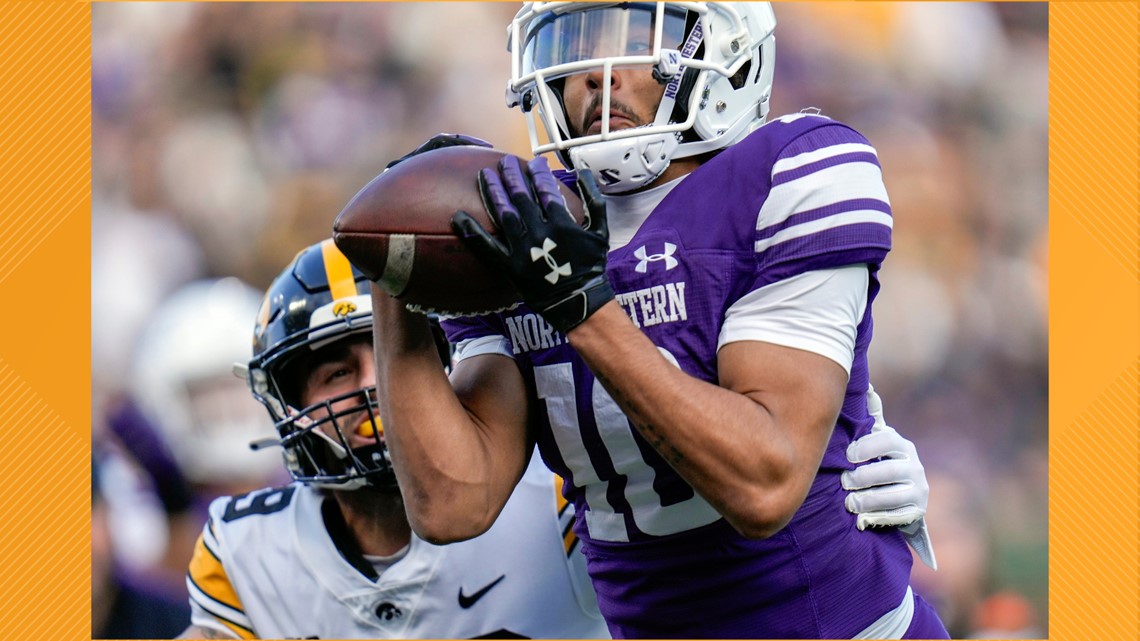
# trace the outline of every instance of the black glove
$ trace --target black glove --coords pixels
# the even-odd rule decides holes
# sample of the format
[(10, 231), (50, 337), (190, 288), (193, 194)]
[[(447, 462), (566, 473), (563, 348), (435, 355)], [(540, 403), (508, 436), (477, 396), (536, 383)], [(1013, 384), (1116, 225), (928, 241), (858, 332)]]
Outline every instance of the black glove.
[(483, 169), (479, 175), (479, 187), (484, 206), (502, 233), (505, 243), (492, 236), (468, 212), (458, 211), (452, 217), (452, 229), (474, 252), (504, 270), (525, 301), (559, 331), (564, 333), (577, 326), (615, 296), (605, 274), (608, 249), (608, 235), (605, 201), (590, 171), (578, 171), (578, 185), (587, 213), (586, 227), (579, 226), (569, 211), (558, 182), (541, 156), (524, 166), (519, 157), (508, 155), (501, 160), (497, 169)]
[(386, 169), (390, 169), (400, 163), (414, 156), (441, 148), (460, 146), (475, 146), (492, 148), (492, 144), (484, 140), (470, 136), (459, 134), (440, 133), (433, 136), (414, 150), (403, 156), (387, 164)]

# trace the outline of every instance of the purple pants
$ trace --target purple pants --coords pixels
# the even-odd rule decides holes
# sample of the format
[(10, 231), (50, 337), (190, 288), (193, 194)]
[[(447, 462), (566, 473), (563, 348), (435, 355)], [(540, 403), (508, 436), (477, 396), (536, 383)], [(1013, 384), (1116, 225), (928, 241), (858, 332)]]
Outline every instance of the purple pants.
[(911, 623), (904, 635), (903, 639), (950, 639), (950, 636), (933, 607), (923, 599), (915, 591), (914, 595), (915, 607)]

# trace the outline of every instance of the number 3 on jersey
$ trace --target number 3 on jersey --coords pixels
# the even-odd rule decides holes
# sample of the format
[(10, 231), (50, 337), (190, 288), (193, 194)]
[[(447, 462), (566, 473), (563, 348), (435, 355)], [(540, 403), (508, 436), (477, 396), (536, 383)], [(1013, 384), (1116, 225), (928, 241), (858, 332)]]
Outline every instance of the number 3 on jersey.
[[(554, 438), (566, 464), (572, 472), (574, 485), (585, 488), (587, 509), (584, 515), (591, 538), (606, 541), (629, 541), (630, 537), (623, 514), (614, 509), (607, 497), (608, 485), (624, 477), (624, 496), (630, 507), (632, 519), (638, 530), (651, 536), (665, 536), (711, 523), (721, 517), (711, 506), (695, 493), (688, 499), (665, 506), (654, 488), (655, 471), (643, 458), (633, 435), (633, 426), (607, 391), (593, 379), (591, 394), (594, 417), (607, 454), (617, 475), (604, 483), (591, 462), (582, 436), (572, 366), (569, 362), (549, 365), (536, 366), (534, 370), (537, 394), (545, 403)], [(666, 350), (660, 349), (667, 360), (677, 366), (677, 359)]]

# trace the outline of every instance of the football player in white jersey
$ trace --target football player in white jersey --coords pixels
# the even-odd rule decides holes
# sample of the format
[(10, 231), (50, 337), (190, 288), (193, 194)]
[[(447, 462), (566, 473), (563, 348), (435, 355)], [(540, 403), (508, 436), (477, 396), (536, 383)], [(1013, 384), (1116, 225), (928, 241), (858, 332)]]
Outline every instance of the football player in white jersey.
[(573, 508), (562, 498), (560, 480), (539, 462), (531, 464), (495, 527), (477, 538), (446, 546), (431, 545), (411, 532), (382, 438), (383, 428), (376, 412), (371, 305), (367, 279), (352, 267), (330, 240), (304, 249), (270, 286), (256, 321), (253, 358), (246, 373), (253, 392), (275, 419), (287, 468), (298, 482), (214, 501), (186, 577), (192, 609), (191, 626), (181, 638), (608, 638), (571, 526)]

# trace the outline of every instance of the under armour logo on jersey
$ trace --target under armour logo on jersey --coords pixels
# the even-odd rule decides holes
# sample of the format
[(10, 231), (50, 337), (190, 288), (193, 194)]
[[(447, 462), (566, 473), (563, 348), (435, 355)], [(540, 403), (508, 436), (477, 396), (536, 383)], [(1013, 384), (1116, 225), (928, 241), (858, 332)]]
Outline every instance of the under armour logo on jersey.
[(558, 246), (550, 238), (544, 238), (542, 248), (532, 247), (531, 251), (532, 263), (542, 258), (551, 270), (549, 274), (545, 275), (545, 279), (552, 284), (556, 284), (560, 277), (571, 276), (571, 268), (569, 263), (558, 265), (550, 251)]
[(664, 252), (658, 254), (648, 255), (645, 246), (638, 247), (633, 254), (640, 260), (634, 270), (639, 273), (646, 273), (649, 262), (665, 261), (665, 270), (668, 271), (678, 266), (679, 262), (673, 255), (677, 248), (675, 244), (666, 242), (664, 245)]

